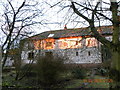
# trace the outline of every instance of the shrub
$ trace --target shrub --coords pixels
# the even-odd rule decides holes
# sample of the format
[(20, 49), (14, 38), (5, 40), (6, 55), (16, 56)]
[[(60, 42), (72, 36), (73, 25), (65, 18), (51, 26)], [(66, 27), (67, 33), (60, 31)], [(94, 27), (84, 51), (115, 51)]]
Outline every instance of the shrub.
[(86, 71), (85, 69), (80, 67), (75, 67), (77, 68), (74, 68), (72, 72), (74, 77), (78, 79), (83, 79), (87, 76)]
[(39, 81), (44, 87), (48, 87), (49, 86), (50, 88), (51, 85), (55, 85), (56, 83), (59, 79), (59, 77), (60, 73), (64, 72), (65, 68), (64, 63), (64, 59), (60, 58), (61, 57), (55, 58), (52, 56), (50, 57), (43, 57), (38, 60), (37, 67), (38, 77)]
[(109, 73), (109, 77), (115, 81), (118, 82), (120, 82), (120, 72), (119, 71), (114, 69), (110, 69)]
[(98, 75), (107, 76), (109, 75), (109, 69), (107, 68), (99, 68), (95, 70), (97, 71), (96, 72)]

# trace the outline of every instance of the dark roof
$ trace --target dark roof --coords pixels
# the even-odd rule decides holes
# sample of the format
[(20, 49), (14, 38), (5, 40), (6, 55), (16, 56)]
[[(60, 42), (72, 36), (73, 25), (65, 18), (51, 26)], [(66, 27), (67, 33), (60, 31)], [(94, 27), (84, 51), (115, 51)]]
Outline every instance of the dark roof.
[[(36, 40), (40, 39), (55, 38), (61, 38), (68, 37), (83, 36), (90, 36), (91, 35), (92, 37), (93, 34), (89, 28), (74, 28), (76, 29), (71, 29), (63, 30), (65, 29), (61, 30), (47, 31), (36, 35), (31, 37), (32, 39), (36, 39)], [(98, 29), (99, 30), (101, 34), (106, 35), (111, 35), (112, 33), (112, 26), (104, 26)], [(51, 37), (48, 36), (51, 34)]]

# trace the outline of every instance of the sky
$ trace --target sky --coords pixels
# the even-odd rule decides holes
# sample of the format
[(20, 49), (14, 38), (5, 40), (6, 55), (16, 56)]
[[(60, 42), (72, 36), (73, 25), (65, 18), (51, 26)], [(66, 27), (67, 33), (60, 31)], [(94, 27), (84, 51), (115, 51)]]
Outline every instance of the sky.
[[(69, 20), (69, 15), (70, 16), (73, 14), (69, 12), (73, 11), (72, 10), (68, 8), (66, 8), (62, 10), (61, 9), (62, 5), (65, 5), (64, 6), (70, 5), (70, 1), (72, 0), (47, 0), (47, 4), (46, 2), (45, 4), (46, 0), (36, 0), (42, 3), (41, 4), (40, 7), (38, 5), (38, 9), (39, 8), (42, 8), (43, 10), (44, 16), (43, 16), (40, 18), (38, 19), (37, 17), (37, 20), (46, 20), (43, 25), (33, 27), (32, 29), (36, 32), (35, 34), (41, 33), (47, 31), (53, 30), (57, 30), (64, 29), (65, 23), (67, 26), (67, 28), (74, 28), (87, 27), (88, 25), (88, 23), (79, 23), (76, 21), (80, 21), (81, 19), (81, 22), (85, 21), (82, 18), (76, 19), (76, 15), (74, 15), (71, 17), (70, 18), (72, 20)], [(0, 3), (0, 13), (2, 13), (3, 8), (1, 8), (1, 5), (7, 1), (5, 0), (1, 0)], [(57, 2), (62, 2), (62, 4), (60, 7), (56, 5)], [(18, 6), (23, 0), (14, 0), (17, 1)], [(13, 5), (16, 5), (16, 2), (13, 2)], [(79, 0), (84, 2), (86, 0)], [(52, 5), (53, 5), (55, 6), (51, 8)], [(91, 0), (92, 3), (93, 0)], [(106, 1), (109, 2), (109, 0)], [(99, 0), (94, 0), (97, 1)], [(105, 1), (107, 0), (102, 0)], [(74, 0), (76, 1), (78, 0)], [(111, 0), (113, 1), (115, 0)]]
[[(55, 30), (64, 29), (65, 23), (67, 26), (67, 28), (76, 28), (85, 27), (89, 26), (89, 25), (86, 21), (83, 25), (84, 19), (80, 18), (77, 19), (75, 13), (71, 18), (70, 16), (73, 14), (69, 12), (73, 11), (72, 9), (66, 8), (62, 10), (61, 9), (58, 5), (57, 5), (52, 8), (51, 9), (48, 4), (48, 7), (46, 4), (45, 7), (47, 6), (48, 9), (47, 10), (46, 16), (47, 15), (45, 18), (47, 18), (51, 23), (55, 22), (58, 24), (47, 24), (47, 27), (42, 27), (43, 30), (39, 32), (49, 31), (50, 30)], [(71, 5), (70, 1), (81, 1), (79, 2), (83, 1), (81, 2), (88, 1), (92, 1), (90, 2), (94, 4), (98, 1), (103, 1), (109, 3), (111, 1), (113, 1), (114, 3), (115, 0), (54, 0), (50, 1), (52, 0), (48, 0), (47, 1), (50, 5), (54, 5), (58, 2), (60, 1), (64, 4), (61, 5), (68, 6), (66, 5)], [(101, 25), (107, 25), (111, 24), (107, 21), (106, 22), (104, 21), (102, 22), (101, 20)], [(110, 6), (105, 5), (107, 6), (103, 6), (106, 7), (108, 8)], [(108, 13), (108, 17), (111, 17), (110, 13), (109, 15)], [(82, 21), (80, 23), (76, 22), (78, 21)], [(70, 17), (71, 20), (69, 20), (69, 17)], [(120, 0), (118, 0), (116, 1), (120, 1)], [(103, 5), (105, 4), (100, 4)], [(37, 32), (39, 33), (38, 30)], [(43, 0), (45, 1), (47, 0), (45, 0)], [(97, 24), (98, 26), (98, 23)]]
[[(35, 0), (40, 2), (40, 8), (38, 5), (39, 10), (41, 8), (43, 10), (44, 16), (41, 17), (36, 19), (37, 20), (46, 20), (43, 24), (43, 25), (33, 27), (32, 30), (36, 32), (36, 34), (47, 31), (54, 30), (64, 29), (65, 24), (67, 24), (68, 29), (69, 28), (73, 28), (76, 27), (77, 24), (74, 22), (75, 23), (71, 22), (68, 22), (67, 20), (69, 12), (68, 11), (67, 12), (68, 8), (61, 10), (61, 8), (55, 4), (58, 2), (62, 2), (64, 6), (65, 5), (66, 6), (70, 4), (69, 0), (54, 0), (50, 1), (52, 0), (47, 0), (47, 4), (46, 2), (45, 4), (46, 0)], [(1, 7), (3, 4), (4, 2), (5, 4), (6, 0), (1, 0), (0, 2), (0, 12), (1, 16), (3, 13), (2, 10), (3, 12), (3, 7)], [(21, 5), (21, 3), (23, 0), (18, 1), (14, 0), (15, 1), (11, 3), (15, 6), (17, 6)], [(55, 5), (54, 7), (51, 8), (52, 4), (53, 5)]]
[[(50, 5), (49, 4), (53, 5), (59, 1), (62, 1), (60, 0), (53, 0), (51, 3), (51, 0), (48, 0), (47, 1), (47, 3), (45, 3), (43, 2), (47, 0), (44, 0), (36, 0), (40, 2), (41, 2), (42, 6), (40, 5), (42, 7), (37, 7), (40, 8), (44, 9), (43, 12), (44, 14), (45, 15), (36, 20), (43, 20), (41, 19), (46, 20), (43, 25), (42, 25), (38, 27), (36, 26), (32, 29), (35, 29), (33, 30), (37, 32), (35, 33), (39, 33), (50, 30), (55, 30), (64, 28), (64, 24), (63, 26), (64, 22), (61, 26), (61, 22), (63, 22), (63, 18), (65, 15), (65, 13), (60, 14), (59, 12), (58, 14), (58, 11), (59, 7), (56, 7), (50, 8)], [(1, 0), (0, 2), (0, 13), (2, 16), (3, 12), (3, 7), (1, 7), (3, 4), (4, 2), (5, 4), (6, 0)], [(14, 5), (19, 6), (23, 0), (20, 0), (20, 3), (19, 1), (11, 3)], [(16, 2), (18, 4), (16, 5)]]

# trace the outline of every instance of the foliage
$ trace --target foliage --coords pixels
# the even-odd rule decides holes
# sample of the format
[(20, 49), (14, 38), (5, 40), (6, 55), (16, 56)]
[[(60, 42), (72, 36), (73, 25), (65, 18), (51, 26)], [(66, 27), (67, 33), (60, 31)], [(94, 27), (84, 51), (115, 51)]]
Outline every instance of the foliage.
[(109, 71), (109, 77), (113, 79), (114, 81), (118, 81), (119, 83), (120, 79), (120, 72), (118, 70), (112, 69)]
[(108, 76), (109, 74), (109, 69), (105, 68), (99, 68), (96, 70), (98, 74), (104, 76)]
[(86, 70), (83, 68), (78, 67), (74, 68), (72, 72), (73, 72), (73, 76), (78, 79), (84, 79), (85, 78), (87, 74), (86, 75)]
[(109, 62), (112, 56), (112, 55), (109, 48), (104, 45), (101, 45), (101, 49), (102, 57), (103, 62), (107, 62), (105, 61)]
[[(15, 89), (16, 90), (16, 88), (23, 89), (23, 88), (28, 89), (30, 88), (34, 90), (35, 89), (41, 88), (40, 85), (42, 83), (38, 83), (38, 78), (36, 75), (35, 77), (35, 72), (32, 72), (35, 70), (31, 70), (33, 71), (27, 74), (32, 74), (30, 73), (34, 74), (34, 75), (30, 75), (26, 77), (21, 80), (17, 81), (13, 78), (15, 78), (14, 74), (15, 76), (15, 71), (11, 70), (11, 72), (3, 72), (3, 76), (4, 76), (2, 84), (4, 90), (7, 90), (9, 88)], [(90, 87), (95, 88), (107, 88), (109, 87), (109, 83), (105, 82), (89, 83), (86, 85), (84, 85), (84, 80), (91, 79), (91, 77), (89, 76), (82, 80), (80, 79), (73, 78), (73, 75), (70, 74), (73, 74), (69, 71), (65, 71), (65, 72), (60, 74), (61, 77), (62, 75), (62, 81), (61, 78), (58, 77), (57, 79), (56, 77), (57, 81), (58, 81), (59, 78), (60, 81), (61, 82), (57, 82), (56, 83), (57, 85), (55, 86), (54, 84), (54, 89), (55, 87), (58, 88), (58, 87), (62, 88), (64, 87), (65, 89), (70, 88), (85, 88), (83, 87), (88, 88), (92, 88)], [(94, 75), (93, 79), (108, 79), (108, 77), (98, 76), (100, 75)], [(87, 72), (89, 71), (87, 68)], [(48, 86), (43, 86), (46, 87)], [(73, 69), (75, 69), (74, 67)], [(86, 68), (85, 69), (86, 71)], [(52, 88), (53, 90), (53, 87)]]
[(60, 75), (63, 71), (64, 73), (65, 68), (64, 61), (64, 59), (59, 57), (58, 58), (54, 58), (53, 56), (49, 57), (45, 57), (39, 58), (37, 65), (38, 77), (38, 79), (41, 85), (43, 85), (45, 87), (52, 86), (50, 85), (55, 85), (56, 83), (60, 78)]

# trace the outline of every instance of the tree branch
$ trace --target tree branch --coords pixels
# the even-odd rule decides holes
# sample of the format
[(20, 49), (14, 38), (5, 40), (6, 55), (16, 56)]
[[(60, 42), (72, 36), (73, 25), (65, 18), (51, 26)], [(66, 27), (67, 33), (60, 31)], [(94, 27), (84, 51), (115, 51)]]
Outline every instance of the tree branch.
[(20, 11), (20, 10), (25, 4), (26, 0), (24, 0), (24, 1), (20, 7), (18, 9), (16, 13), (16, 16)]
[(96, 11), (99, 4), (99, 2), (98, 2), (95, 7), (92, 13), (92, 22), (88, 23), (90, 24), (91, 31), (94, 33), (94, 37), (99, 41), (105, 45), (110, 48), (113, 46), (112, 42), (109, 41), (105, 38), (100, 35), (94, 25), (94, 16), (96, 15)]
[[(97, 13), (97, 9), (95, 12), (100, 15), (106, 19), (107, 19), (112, 22), (114, 21), (103, 14), (98, 12)], [(82, 7), (83, 7), (88, 10), (93, 11), (93, 10), (89, 8), (82, 5), (75, 2), (76, 4)]]
[(71, 7), (75, 13), (87, 21), (90, 22), (91, 20), (79, 12), (76, 8), (73, 1), (72, 3), (71, 1), (72, 6), (71, 4)]

